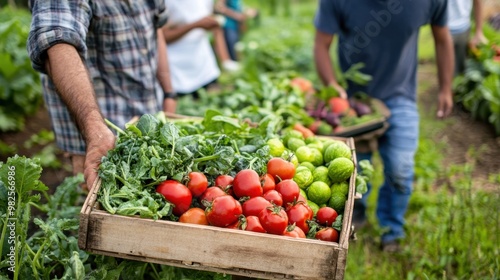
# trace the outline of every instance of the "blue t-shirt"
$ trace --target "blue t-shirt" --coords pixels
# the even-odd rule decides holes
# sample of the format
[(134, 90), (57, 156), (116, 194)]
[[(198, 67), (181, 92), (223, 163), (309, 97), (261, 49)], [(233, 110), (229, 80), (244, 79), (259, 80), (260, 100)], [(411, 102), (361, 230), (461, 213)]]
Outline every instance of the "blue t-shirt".
[[(227, 0), (226, 3), (227, 7), (233, 10), (238, 12), (242, 12), (242, 8), (241, 1), (239, 0)], [(239, 22), (236, 20), (230, 17), (226, 16), (226, 22), (224, 28), (230, 29), (238, 31), (239, 29)]]
[(361, 71), (372, 76), (372, 81), (366, 86), (360, 86), (352, 83), (348, 83), (348, 94), (351, 95), (359, 91), (365, 92), (373, 97), (385, 100), (391, 97), (404, 96), (416, 100), (417, 51), (419, 28), (428, 23), (439, 26), (446, 26), (446, 12), (447, 0), (321, 0), (314, 22), (317, 29), (321, 32), (339, 36), (338, 55), (341, 68), (345, 72), (353, 63), (364, 62), (365, 66)]

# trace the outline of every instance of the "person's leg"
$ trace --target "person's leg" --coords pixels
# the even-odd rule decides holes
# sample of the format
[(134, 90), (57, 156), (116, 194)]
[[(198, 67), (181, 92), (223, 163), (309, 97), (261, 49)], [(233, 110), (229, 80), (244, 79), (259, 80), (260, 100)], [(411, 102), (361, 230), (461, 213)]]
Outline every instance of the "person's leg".
[(455, 76), (459, 75), (464, 73), (465, 69), (465, 63), (467, 56), (468, 45), (469, 37), (469, 30), (466, 31), (462, 33), (452, 35), (454, 45), (455, 65)]
[(387, 231), (382, 235), (382, 244), (404, 238), (405, 234), (404, 231), (405, 215), (411, 193), (413, 188), (414, 168), (414, 158), (418, 143), (418, 139), (419, 117), (416, 102), (407, 99), (399, 98), (397, 99), (389, 100), (386, 104), (391, 111), (391, 115), (389, 119), (390, 126), (379, 142), (379, 151), (383, 161), (384, 167), (384, 182), (379, 191), (377, 206), (377, 216), (381, 227)]
[(227, 46), (228, 51), (230, 56), (232, 60), (238, 60), (237, 54), (235, 48), (236, 43), (239, 41), (239, 32), (240, 31), (229, 28), (225, 28), (224, 31), (224, 35)]

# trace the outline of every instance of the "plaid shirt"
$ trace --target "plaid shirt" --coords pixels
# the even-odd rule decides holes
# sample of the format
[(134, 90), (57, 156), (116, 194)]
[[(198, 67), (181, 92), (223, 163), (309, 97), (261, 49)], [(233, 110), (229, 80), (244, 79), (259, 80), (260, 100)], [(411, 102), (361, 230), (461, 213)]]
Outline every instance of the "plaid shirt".
[[(35, 70), (45, 73), (46, 50), (55, 44), (63, 42), (73, 45), (79, 53), (87, 67), (94, 87), (96, 98), (104, 117), (121, 127), (134, 116), (161, 111), (163, 93), (156, 76), (158, 64), (156, 31), (167, 21), (167, 15), (164, 0), (75, 0), (71, 1), (49, 0), (31, 0), (32, 20), (27, 49)], [(66, 107), (57, 94), (53, 84), (47, 75), (42, 74), (44, 96), (51, 118), (58, 145), (65, 151), (76, 154), (85, 154), (85, 144)]]

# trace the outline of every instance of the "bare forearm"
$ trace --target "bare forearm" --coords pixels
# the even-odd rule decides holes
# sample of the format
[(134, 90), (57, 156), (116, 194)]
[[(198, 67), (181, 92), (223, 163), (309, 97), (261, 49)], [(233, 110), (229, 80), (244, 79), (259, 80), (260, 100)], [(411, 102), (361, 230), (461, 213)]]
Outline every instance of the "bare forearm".
[(453, 45), (451, 36), (447, 30), (447, 28), (439, 27), (433, 27), (433, 31), (435, 40), (436, 57), (438, 72), (438, 76), (439, 86), (441, 91), (451, 92), (454, 68), (454, 56)]
[(333, 83), (337, 83), (333, 70), (332, 64), (329, 52), (329, 49), (331, 44), (331, 40), (327, 41), (319, 34), (317, 34), (315, 39), (314, 50), (314, 58), (317, 72), (320, 78), (325, 85), (329, 85)]
[(157, 33), (158, 39), (158, 60), (159, 58), (158, 64), (157, 77), (162, 87), (165, 92), (173, 92), (170, 75), (170, 71), (168, 63), (168, 57), (167, 53), (165, 40), (162, 32), (159, 29)]
[[(162, 32), (159, 29), (157, 33), (158, 39), (158, 58), (159, 60), (158, 64), (157, 77), (165, 93), (174, 94), (174, 91), (172, 86), (169, 66), (168, 61), (168, 57), (165, 40)], [(170, 97), (163, 100), (163, 111), (168, 112), (175, 113), (176, 107), (176, 101), (174, 97)]]
[(240, 22), (245, 21), (246, 17), (244, 14), (227, 7), (226, 2), (228, 1), (224, 0), (222, 0), (217, 3), (216, 8), (217, 12), (221, 13), (222, 14), (235, 20)]
[(194, 22), (190, 24), (183, 25), (177, 26), (172, 26), (168, 24), (162, 28), (163, 34), (164, 37), (167, 43), (171, 43), (176, 41), (192, 30), (197, 27)]
[(102, 116), (96, 100), (92, 84), (85, 66), (74, 47), (67, 44), (58, 44), (47, 50), (48, 58), (46, 63), (47, 71), (53, 82), (61, 98), (66, 105), (76, 121), (81, 133), (86, 140), (93, 134), (98, 133), (98, 127), (107, 128)]
[(480, 33), (482, 32), (483, 24), (483, 13), (482, 11), (483, 9), (481, 0), (474, 0), (473, 4), (474, 8), (474, 13), (475, 27), (476, 33)]

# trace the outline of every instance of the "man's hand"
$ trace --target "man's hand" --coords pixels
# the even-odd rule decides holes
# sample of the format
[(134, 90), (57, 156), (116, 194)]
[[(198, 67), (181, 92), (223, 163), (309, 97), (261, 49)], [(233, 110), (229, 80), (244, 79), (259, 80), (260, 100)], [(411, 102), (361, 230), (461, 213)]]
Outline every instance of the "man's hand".
[(333, 82), (328, 85), (332, 87), (339, 93), (339, 95), (340, 97), (345, 99), (349, 98), (348, 97), (346, 90), (341, 86), (337, 83), (335, 82)]
[(453, 107), (453, 99), (452, 92), (450, 91), (440, 91), (438, 97), (438, 102), (437, 117), (442, 119), (447, 117), (451, 114)]
[(113, 133), (105, 126), (104, 128), (91, 134), (86, 137), (87, 141), (87, 147), (85, 160), (84, 167), (84, 177), (87, 184), (87, 188), (91, 190), (97, 178), (97, 171), (101, 162), (102, 157), (106, 155), (108, 151), (114, 147), (115, 143), (115, 137)]
[(487, 44), (488, 42), (487, 38), (486, 38), (482, 32), (477, 32), (471, 39), (469, 43), (470, 46), (474, 46), (475, 47), (483, 44)]

